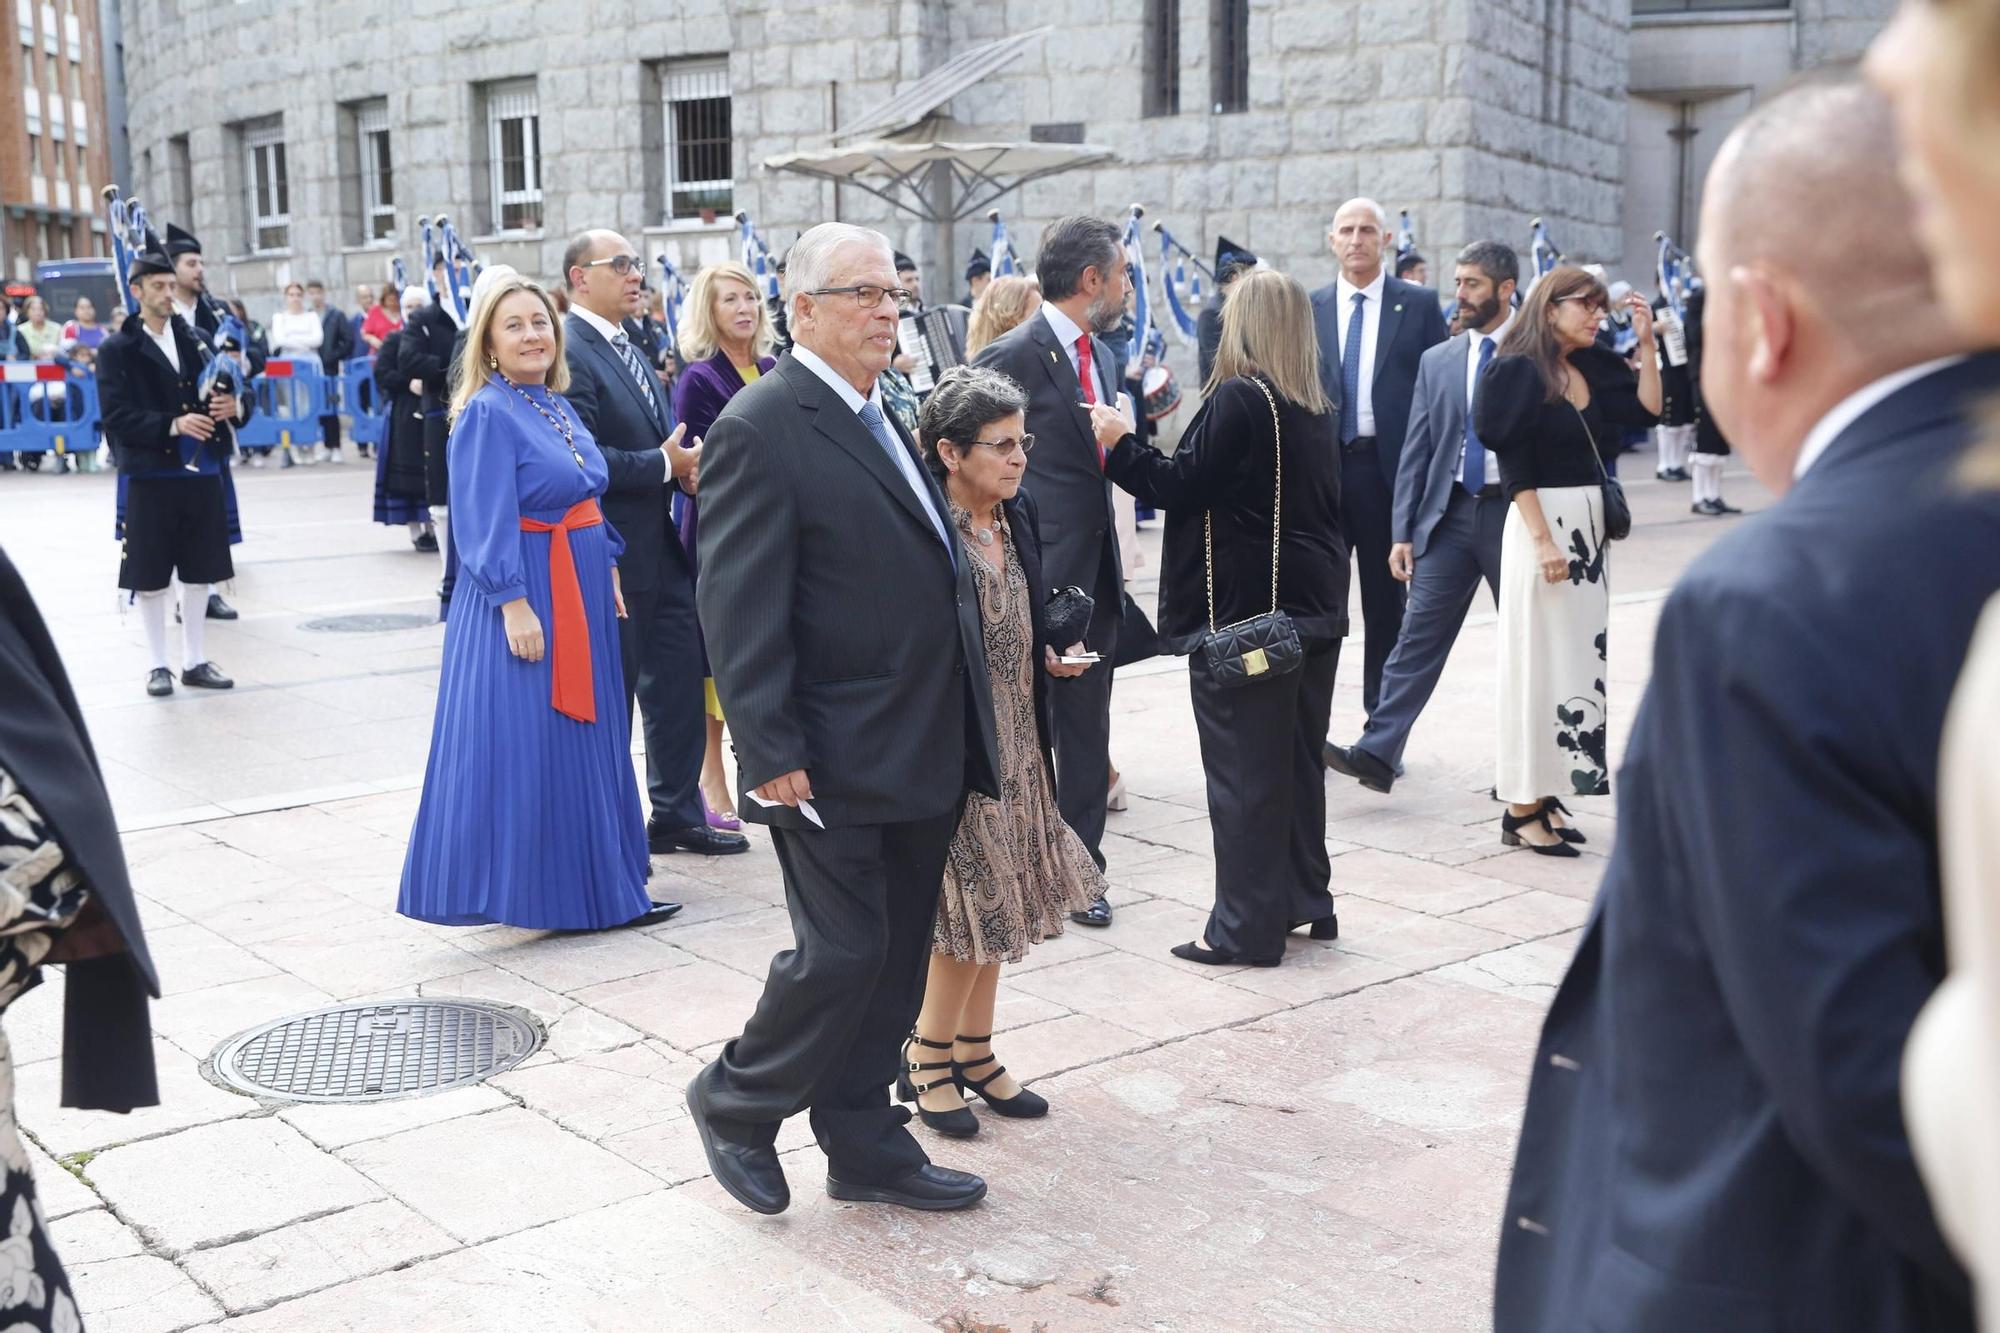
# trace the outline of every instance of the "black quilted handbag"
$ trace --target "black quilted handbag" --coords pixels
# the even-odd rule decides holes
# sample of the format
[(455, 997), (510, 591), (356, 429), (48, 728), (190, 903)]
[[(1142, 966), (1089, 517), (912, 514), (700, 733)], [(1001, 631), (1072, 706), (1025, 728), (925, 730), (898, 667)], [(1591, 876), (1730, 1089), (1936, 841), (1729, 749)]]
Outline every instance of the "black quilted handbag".
[(1044, 609), (1045, 644), (1058, 653), (1066, 653), (1071, 646), (1084, 642), (1094, 611), (1094, 600), (1080, 588), (1072, 586), (1058, 591), (1051, 596)]
[(1599, 471), (1605, 517), (1605, 540), (1618, 541), (1627, 538), (1632, 530), (1633, 518), (1629, 503), (1620, 481), (1610, 475), (1605, 468), (1586, 419), (1572, 401), (1571, 405), (1584, 429)]
[(1212, 510), (1204, 517), (1209, 632), (1200, 640), (1200, 649), (1215, 681), (1224, 687), (1237, 687), (1289, 674), (1302, 666), (1304, 651), (1291, 616), (1277, 607), (1282, 486), (1282, 438), (1275, 398), (1261, 380), (1250, 377), (1265, 395), (1271, 410), (1274, 429), (1274, 470), (1276, 477), (1273, 520), (1270, 611), (1218, 628), (1215, 622)]

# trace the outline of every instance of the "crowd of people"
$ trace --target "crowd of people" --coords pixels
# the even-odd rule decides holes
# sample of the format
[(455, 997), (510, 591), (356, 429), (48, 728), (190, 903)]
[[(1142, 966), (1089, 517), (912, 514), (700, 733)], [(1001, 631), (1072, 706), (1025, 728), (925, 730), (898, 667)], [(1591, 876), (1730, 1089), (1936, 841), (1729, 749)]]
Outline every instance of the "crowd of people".
[[(789, 1206), (777, 1128), (809, 1112), (833, 1197), (944, 1211), (978, 1203), (987, 1182), (931, 1162), (909, 1120), (950, 1139), (1049, 1105), (1007, 1073), (992, 1043), (999, 971), (1072, 924), (1105, 928), (1112, 681), (1132, 645), (1117, 491), (1165, 512), (1156, 648), (1185, 656), (1214, 840), (1214, 904), (1199, 935), (1171, 951), (1195, 964), (1281, 966), (1293, 931), (1339, 938), (1324, 820), (1327, 769), (1385, 795), (1482, 580), (1499, 608), (1494, 787), (1499, 841), (1551, 857), (1578, 855), (1566, 797), (1612, 794), (1607, 687), (1611, 552), (1632, 521), (1613, 469), (1627, 437), (1693, 408), (1781, 501), (1693, 564), (1661, 610), (1647, 689), (1616, 776), (1619, 840), (1538, 1046), (1500, 1240), (1495, 1328), (1968, 1329), (2000, 1320), (2000, 941), (1991, 757), (2000, 720), (2000, 442), (1989, 406), (2000, 385), (2000, 250), (1988, 221), (2000, 184), (1987, 125), (2000, 118), (2000, 27), (1984, 9), (1910, 2), (1855, 76), (1820, 77), (1766, 100), (1719, 146), (1703, 198), (1698, 367), (1658, 336), (1654, 306), (1576, 264), (1531, 276), (1502, 242), (1477, 240), (1454, 257), (1450, 324), (1431, 290), (1390, 272), (1385, 211), (1364, 197), (1333, 210), (1326, 235), (1339, 275), (1316, 290), (1230, 246), (1203, 339), (1203, 403), (1171, 454), (1145, 441), (1114, 346), (1131, 285), (1118, 226), (1087, 214), (1058, 218), (1040, 237), (1033, 282), (972, 271), (971, 359), (919, 394), (896, 366), (914, 269), (877, 231), (819, 224), (788, 251), (778, 311), (740, 264), (701, 270), (671, 363), (662, 360), (639, 253), (615, 230), (578, 234), (552, 287), (494, 266), (460, 313), (414, 288), (370, 302), (357, 330), (398, 406), (378, 464), (378, 519), (426, 523), (447, 564), (446, 631), (432, 744), (397, 905), (438, 924), (597, 930), (668, 921), (681, 908), (648, 892), (654, 854), (743, 852), (753, 824), (778, 856), (793, 932), (745, 1026), (687, 1087), (692, 1122), (718, 1184), (760, 1214)], [(190, 237), (174, 230), (132, 262), (139, 314), (96, 347), (106, 427), (125, 479), (123, 585), (138, 601), (165, 694), (167, 589), (180, 580), (186, 685), (227, 688), (200, 640), (210, 586), (230, 575), (227, 438), (248, 402), (195, 388), (204, 308), (182, 312)], [(30, 886), (55, 933), (94, 910), (107, 970), (71, 969), (115, 1029), (154, 985), (115, 849), (68, 847), (72, 829), (111, 839), (82, 727), (32, 607), (0, 561), (0, 673), (59, 706), (63, 737), (0, 727), (0, 801), (17, 800), (5, 832), (72, 854), (87, 877)], [(1353, 574), (1360, 574), (1365, 727), (1350, 745), (1327, 736)], [(275, 345), (310, 356), (350, 321), (306, 288), (287, 292)], [(646, 743), (643, 797), (630, 760), (635, 719)], [(101, 1095), (140, 1105), (145, 1079)], [(1900, 555), (1924, 554), (1919, 594)]]

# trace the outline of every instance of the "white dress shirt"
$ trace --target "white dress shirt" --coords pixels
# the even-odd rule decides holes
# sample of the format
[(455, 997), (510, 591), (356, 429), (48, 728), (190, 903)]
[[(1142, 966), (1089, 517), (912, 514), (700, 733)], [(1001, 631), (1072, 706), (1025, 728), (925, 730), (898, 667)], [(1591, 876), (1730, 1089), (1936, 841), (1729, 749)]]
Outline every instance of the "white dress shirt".
[(1892, 373), (1854, 392), (1831, 409), (1808, 433), (1795, 463), (1793, 476), (1795, 481), (1803, 476), (1840, 434), (1874, 406), (1907, 385), (1964, 359), (1961, 354), (1930, 361)]
[(1353, 313), (1353, 297), (1358, 292), (1364, 297), (1356, 410), (1356, 426), (1359, 437), (1373, 437), (1376, 433), (1372, 394), (1373, 375), (1387, 270), (1381, 270), (1366, 288), (1355, 288), (1343, 275), (1337, 281), (1338, 313), (1337, 322), (1339, 347), (1335, 365), (1344, 367), (1347, 349), (1345, 343)]
[[(1052, 303), (1045, 300), (1040, 307), (1041, 312), (1056, 335), (1068, 358), (1073, 371), (1081, 384), (1082, 378), (1077, 342), (1084, 336), (1084, 330)], [(1092, 385), (1092, 398), (1097, 398), (1101, 393), (1101, 385)]]
[[(1512, 312), (1492, 334), (1483, 334), (1475, 330), (1469, 331), (1466, 379), (1466, 420), (1470, 421), (1477, 382), (1483, 343), (1489, 341), (1498, 344), (1511, 326)], [(1485, 477), (1488, 484), (1497, 484), (1499, 480), (1497, 458), (1489, 448), (1485, 450)], [(1461, 438), (1460, 459), (1457, 474), (1458, 480), (1464, 481), (1465, 443)]]
[[(810, 370), (835, 391), (842, 401), (858, 418), (864, 405), (871, 402), (882, 415), (886, 427), (895, 435), (895, 427), (883, 406), (879, 381), (874, 385), (866, 399), (846, 380), (812, 350), (795, 342), (790, 350), (794, 359)], [(944, 523), (931, 497), (929, 489), (918, 468), (918, 464), (908, 448), (898, 448), (890, 452), (907, 483), (939, 530), (940, 539), (944, 541)]]
[(572, 302), (568, 309), (593, 328), (609, 343), (617, 338), (627, 336), (623, 328), (605, 319), (578, 302)]
[(163, 327), (161, 331), (157, 333), (141, 319), (141, 327), (146, 334), (163, 353), (177, 375), (181, 372), (180, 360), (176, 341), (170, 319)]

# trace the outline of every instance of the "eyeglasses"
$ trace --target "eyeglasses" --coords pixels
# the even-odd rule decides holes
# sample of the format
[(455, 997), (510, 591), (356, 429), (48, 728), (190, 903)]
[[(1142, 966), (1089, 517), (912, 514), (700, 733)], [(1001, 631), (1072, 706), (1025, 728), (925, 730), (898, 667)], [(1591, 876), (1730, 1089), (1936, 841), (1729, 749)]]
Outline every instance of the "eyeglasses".
[(967, 447), (980, 446), (991, 448), (1000, 458), (1009, 458), (1018, 453), (1025, 455), (1033, 450), (1037, 437), (1030, 432), (1016, 439), (996, 440), (992, 441), (977, 439), (968, 442)]
[(615, 274), (622, 276), (644, 271), (644, 262), (638, 257), (631, 254), (620, 254), (587, 262), (578, 266), (588, 268), (609, 265)]
[(915, 301), (914, 294), (907, 289), (864, 284), (811, 290), (806, 294), (814, 296), (851, 295), (858, 307), (865, 310), (873, 310), (880, 305), (885, 296), (891, 297), (899, 309), (909, 309)]
[(1608, 308), (1606, 304), (1602, 299), (1585, 294), (1573, 294), (1565, 296), (1554, 298), (1551, 304), (1561, 304), (1571, 302), (1585, 302), (1587, 311), (1601, 314), (1606, 312)]

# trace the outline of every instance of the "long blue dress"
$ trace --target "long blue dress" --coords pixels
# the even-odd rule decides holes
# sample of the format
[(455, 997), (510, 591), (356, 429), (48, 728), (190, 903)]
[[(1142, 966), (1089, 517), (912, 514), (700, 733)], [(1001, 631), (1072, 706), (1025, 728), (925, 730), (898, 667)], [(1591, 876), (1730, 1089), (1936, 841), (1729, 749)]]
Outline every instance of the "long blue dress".
[(552, 707), (552, 643), (536, 664), (511, 655), (500, 606), (525, 594), (549, 638), (553, 632), (550, 578), (551, 533), (520, 531), (522, 517), (556, 523), (579, 500), (602, 497), (609, 477), (601, 452), (572, 409), (540, 386), (525, 389), (554, 415), (559, 405), (568, 413), (580, 466), (556, 429), (496, 375), (470, 401), (449, 435), (451, 513), (460, 553), (459, 594), (447, 626), (430, 757), (402, 877), (399, 913), (446, 925), (501, 923), (537, 929), (586, 930), (618, 925), (647, 911), (648, 848), (633, 766), (611, 572), (623, 543), (608, 523), (571, 530), (568, 536), (587, 619), (596, 722), (577, 721)]

